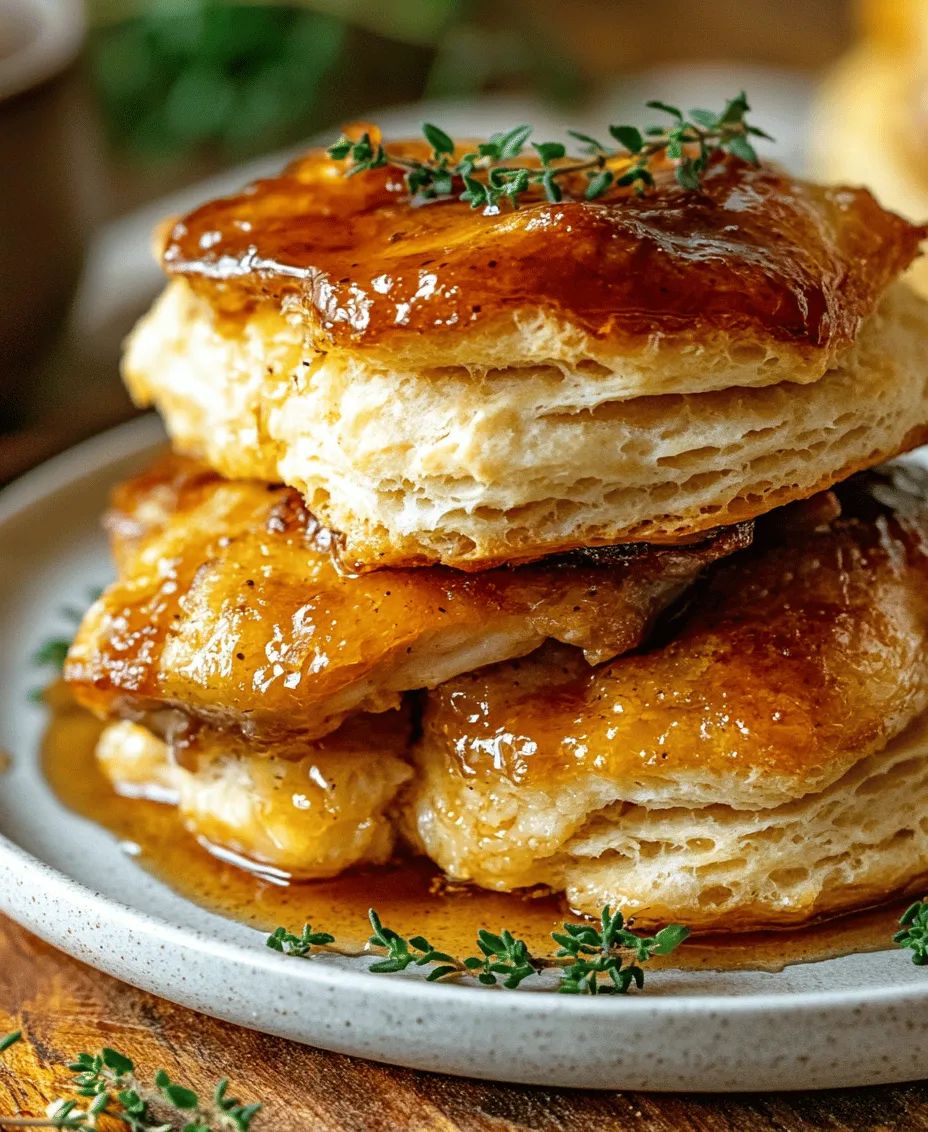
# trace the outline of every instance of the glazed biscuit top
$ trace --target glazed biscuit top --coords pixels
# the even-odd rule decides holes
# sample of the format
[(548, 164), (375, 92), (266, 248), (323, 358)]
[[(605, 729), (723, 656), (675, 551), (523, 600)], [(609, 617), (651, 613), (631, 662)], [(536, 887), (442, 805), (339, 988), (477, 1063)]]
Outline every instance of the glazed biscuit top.
[[(256, 182), (237, 195), (208, 202), (174, 224), (163, 246), (162, 263), (168, 274), (185, 276), (222, 313), (246, 312), (265, 302), (300, 310), (317, 348), (402, 349), (423, 336), (453, 342), (488, 331), (517, 312), (540, 310), (599, 342), (627, 347), (658, 336), (705, 341), (719, 335), (832, 355), (851, 341), (885, 289), (913, 260), (926, 231), (883, 209), (866, 189), (823, 187), (796, 179), (768, 163), (758, 167), (718, 153), (705, 172), (700, 192), (678, 186), (670, 162), (656, 165), (654, 187), (642, 195), (617, 187), (598, 200), (551, 203), (538, 196), (494, 210), (474, 209), (454, 197), (413, 206), (398, 171), (387, 166), (345, 178), (345, 165), (319, 150), (296, 160), (280, 176)], [(425, 142), (391, 143), (391, 152), (426, 158)]]

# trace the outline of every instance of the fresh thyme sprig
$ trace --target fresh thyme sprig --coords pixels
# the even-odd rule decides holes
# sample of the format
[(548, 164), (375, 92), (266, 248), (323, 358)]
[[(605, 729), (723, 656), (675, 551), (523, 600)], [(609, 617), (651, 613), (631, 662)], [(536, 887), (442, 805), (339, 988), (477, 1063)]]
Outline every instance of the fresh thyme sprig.
[(423, 936), (416, 936), (406, 940), (391, 929), (384, 927), (376, 911), (372, 909), (368, 912), (373, 933), (369, 940), (370, 944), (384, 948), (387, 953), (387, 957), (371, 965), (369, 969), (375, 973), (396, 973), (404, 970), (411, 964), (421, 966), (434, 962), (445, 964), (429, 973), (428, 980), (433, 981), (441, 976), (438, 972), (447, 974), (458, 970), (456, 960), (450, 955), (437, 950)]
[(306, 923), (300, 936), (294, 935), (282, 927), (278, 927), (267, 940), (267, 946), (274, 950), (299, 957), (304, 957), (311, 953), (312, 949), (322, 947), (335, 942), (335, 937), (328, 933), (318, 932), (313, 932), (310, 925)]
[[(385, 957), (370, 965), (369, 970), (374, 973), (398, 973), (413, 965), (420, 967), (436, 963), (426, 978), (430, 982), (452, 975), (475, 975), (483, 985), (495, 985), (501, 976), (505, 976), (503, 985), (511, 989), (538, 970), (525, 945), (505, 930), (497, 936), (482, 929), (478, 932), (477, 946), (482, 955), (460, 959), (437, 949), (423, 936), (405, 938), (383, 924), (377, 912), (371, 908), (369, 918), (373, 932), (368, 941), (369, 945), (383, 950)], [(286, 954), (304, 958), (319, 950), (326, 950), (343, 955), (359, 956), (366, 953), (350, 951), (338, 946), (333, 936), (325, 932), (315, 932), (308, 923), (298, 936), (279, 926), (265, 941), (269, 948)]]
[[(133, 1061), (114, 1049), (105, 1047), (96, 1054), (81, 1053), (68, 1068), (73, 1073), (76, 1095), (90, 1102), (82, 1109), (75, 1098), (63, 1098), (50, 1105), (44, 1117), (0, 1117), (0, 1129), (18, 1127), (43, 1127), (63, 1129), (95, 1129), (101, 1116), (106, 1115), (122, 1122), (132, 1132), (249, 1132), (254, 1117), (262, 1108), (261, 1104), (244, 1105), (228, 1094), (228, 1079), (220, 1080), (209, 1101), (202, 1101), (194, 1091), (176, 1083), (162, 1070), (155, 1075), (153, 1090), (139, 1083)], [(21, 1030), (0, 1039), (0, 1054), (22, 1040)]]
[(461, 201), (496, 212), (505, 201), (517, 209), (520, 199), (534, 187), (541, 187), (547, 200), (555, 203), (564, 199), (566, 177), (582, 173), (588, 180), (583, 195), (586, 200), (597, 200), (614, 185), (643, 192), (654, 183), (652, 167), (655, 158), (664, 156), (674, 162), (676, 180), (686, 190), (699, 191), (701, 176), (713, 155), (724, 151), (756, 166), (758, 158), (750, 139), (757, 136), (772, 140), (765, 131), (747, 122), (748, 103), (744, 91), (728, 102), (720, 113), (695, 108), (686, 115), (678, 108), (656, 100), (646, 106), (670, 115), (670, 124), (649, 126), (643, 132), (633, 125), (609, 125), (608, 132), (618, 148), (572, 129), (566, 132), (581, 144), (582, 157), (569, 157), (562, 142), (530, 142), (536, 157), (530, 166), (519, 160), (533, 132), (531, 125), (521, 125), (497, 134), (455, 160), (455, 141), (440, 127), (426, 122), (421, 129), (433, 153), (429, 160), (419, 160), (392, 151), (365, 131), (356, 140), (343, 135), (326, 151), (332, 159), (349, 161), (344, 175), (351, 176), (384, 166), (401, 170), (410, 199), (415, 203), (458, 195)]
[[(643, 937), (626, 928), (622, 912), (612, 913), (607, 905), (602, 911), (599, 929), (593, 924), (564, 923), (564, 933), (552, 933), (553, 938), (562, 946), (556, 955), (572, 960), (564, 969), (560, 992), (575, 994), (626, 994), (632, 984), (641, 989), (644, 982), (643, 965), (654, 955), (668, 955), (689, 936), (689, 929), (677, 924), (668, 925), (652, 937)], [(623, 952), (633, 952), (633, 960), (623, 963)], [(608, 975), (612, 983), (600, 981), (600, 975)]]
[[(644, 983), (643, 965), (653, 956), (670, 954), (690, 935), (689, 929), (679, 924), (668, 925), (654, 936), (640, 936), (627, 925), (621, 912), (612, 913), (607, 905), (602, 911), (599, 923), (563, 923), (564, 932), (552, 932), (552, 938), (561, 946), (552, 959), (533, 956), (525, 943), (503, 929), (498, 935), (481, 928), (477, 935), (477, 955), (459, 958), (437, 949), (423, 936), (404, 937), (384, 925), (374, 908), (368, 913), (373, 931), (368, 944), (383, 951), (384, 957), (368, 967), (372, 973), (397, 973), (414, 966), (434, 965), (426, 978), (430, 981), (472, 975), (484, 986), (501, 984), (508, 989), (515, 989), (526, 979), (547, 969), (560, 970), (559, 992), (573, 994), (627, 994), (633, 984), (640, 990)], [(349, 954), (337, 946), (329, 933), (314, 931), (308, 923), (298, 936), (279, 926), (267, 939), (267, 946), (278, 952), (305, 958), (319, 951)]]
[(480, 928), (477, 937), (477, 947), (481, 955), (458, 959), (433, 947), (424, 937), (416, 936), (406, 940), (391, 929), (384, 927), (376, 911), (371, 908), (369, 916), (374, 932), (368, 943), (387, 949), (387, 958), (371, 965), (369, 969), (375, 973), (391, 973), (403, 970), (413, 962), (419, 967), (433, 962), (440, 964), (427, 975), (428, 981), (435, 981), (450, 975), (473, 974), (482, 985), (496, 985), (503, 975), (503, 986), (513, 990), (526, 978), (537, 973), (539, 966), (532, 958), (525, 943), (504, 930), (498, 935)]
[(912, 950), (912, 962), (917, 965), (923, 965), (928, 964), (928, 902), (918, 901), (910, 906), (900, 919), (901, 930), (893, 936), (893, 941), (902, 948)]
[(528, 977), (539, 972), (545, 964), (531, 955), (526, 944), (504, 929), (497, 935), (480, 928), (476, 942), (481, 955), (463, 959), (463, 967), (471, 974), (475, 975), (480, 983), (488, 986), (495, 985), (500, 977), (506, 976), (501, 982), (506, 989), (515, 989)]

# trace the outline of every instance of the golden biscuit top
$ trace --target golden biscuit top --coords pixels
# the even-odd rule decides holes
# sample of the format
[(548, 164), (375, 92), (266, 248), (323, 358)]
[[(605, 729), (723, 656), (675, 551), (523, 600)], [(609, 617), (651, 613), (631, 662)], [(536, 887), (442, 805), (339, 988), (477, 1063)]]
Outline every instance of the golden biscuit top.
[(559, 787), (584, 773), (622, 781), (633, 791), (675, 782), (689, 783), (695, 794), (728, 783), (719, 800), (735, 804), (770, 804), (770, 795), (797, 796), (835, 779), (857, 759), (879, 749), (928, 704), (928, 509), (922, 487), (914, 494), (884, 478), (860, 476), (839, 488), (843, 516), (793, 524), (788, 507), (760, 525), (755, 546), (718, 564), (705, 591), (695, 591), (689, 612), (671, 639), (590, 670), (571, 649), (551, 646), (529, 658), (456, 678), (430, 694), (425, 721), (426, 743), (442, 747), (451, 773), (490, 785), (499, 776), (528, 789)]
[[(661, 336), (745, 336), (831, 352), (850, 342), (886, 287), (914, 258), (926, 231), (881, 208), (866, 189), (823, 187), (796, 179), (768, 163), (756, 168), (732, 156), (716, 155), (703, 175), (702, 191), (687, 191), (677, 184), (671, 163), (657, 164), (654, 187), (642, 196), (618, 187), (596, 201), (529, 199), (517, 209), (505, 205), (493, 216), (453, 198), (412, 206), (397, 171), (381, 167), (346, 179), (343, 164), (313, 150), (276, 177), (258, 181), (237, 195), (207, 203), (174, 224), (162, 252), (166, 272), (185, 276), (224, 313), (249, 310), (262, 301), (298, 303), (319, 349), (346, 346), (399, 348), (425, 333), (448, 340), (479, 332), (523, 309), (541, 310), (603, 342), (641, 342)], [(391, 144), (392, 152), (425, 158), (429, 151), (424, 141)]]

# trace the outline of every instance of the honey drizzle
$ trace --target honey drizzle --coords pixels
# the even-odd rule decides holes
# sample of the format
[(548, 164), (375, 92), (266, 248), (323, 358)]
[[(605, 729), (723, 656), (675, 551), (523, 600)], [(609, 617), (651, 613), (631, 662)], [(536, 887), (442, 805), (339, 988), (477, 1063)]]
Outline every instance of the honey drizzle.
[[(235, 333), (250, 312), (296, 303), (311, 320), (315, 340), (325, 348), (358, 344), (416, 351), (425, 341), (434, 355), (436, 336), (464, 339), (471, 333), (486, 334), (495, 317), (521, 309), (557, 311), (573, 325), (600, 339), (626, 336), (649, 343), (654, 334), (676, 337), (697, 327), (700, 336), (726, 332), (756, 340), (759, 332), (782, 341), (818, 346), (850, 341), (888, 283), (913, 260), (924, 231), (881, 209), (866, 190), (821, 187), (794, 180), (773, 166), (752, 167), (733, 158), (715, 158), (705, 172), (701, 193), (684, 191), (675, 180), (672, 161), (655, 167), (656, 186), (643, 197), (617, 186), (599, 201), (523, 199), (520, 208), (489, 215), (453, 198), (411, 208), (402, 181), (391, 168), (379, 168), (346, 180), (343, 165), (317, 149), (296, 160), (281, 175), (256, 182), (241, 193), (208, 202), (182, 218), (167, 235), (162, 258), (166, 272), (183, 276), (213, 304), (220, 325)], [(390, 144), (392, 152), (422, 159), (430, 152), (420, 141)]]
[[(362, 948), (368, 937), (367, 910), (376, 906), (384, 922), (403, 935), (423, 934), (443, 950), (462, 955), (473, 953), (476, 929), (507, 927), (539, 957), (553, 954), (550, 932), (559, 928), (565, 917), (575, 918), (558, 897), (546, 894), (505, 894), (448, 884), (436, 868), (423, 858), (404, 859), (381, 869), (357, 870), (329, 881), (289, 883), (250, 872), (216, 857), (184, 830), (173, 807), (119, 796), (96, 766), (93, 752), (103, 724), (74, 703), (64, 685), (54, 685), (46, 694), (51, 713), (42, 748), (43, 773), (55, 794), (71, 810), (110, 831), (142, 867), (190, 901), (220, 915), (268, 932), (280, 924), (298, 931), (306, 921), (333, 934), (348, 952)], [(693, 936), (671, 957), (652, 960), (651, 965), (690, 970), (779, 970), (790, 964), (887, 949), (907, 900), (804, 928), (763, 932)]]

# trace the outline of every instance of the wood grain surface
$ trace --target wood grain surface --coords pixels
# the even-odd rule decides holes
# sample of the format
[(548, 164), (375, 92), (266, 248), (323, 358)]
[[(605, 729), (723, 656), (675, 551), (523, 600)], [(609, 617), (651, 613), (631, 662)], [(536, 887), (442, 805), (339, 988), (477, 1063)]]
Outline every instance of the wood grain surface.
[[(631, 1093), (598, 1093), (467, 1081), (428, 1073), (396, 1069), (311, 1049), (212, 1020), (135, 990), (58, 953), (0, 917), (0, 1034), (22, 1027), (27, 1038), (0, 1059), (0, 1125), (3, 1115), (40, 1115), (49, 1101), (67, 1093), (69, 1075), (63, 1065), (76, 1053), (109, 1044), (133, 1058), (144, 1077), (164, 1067), (173, 1079), (205, 1091), (225, 1074), (242, 1101), (262, 1100), (266, 1106), (254, 1123), (254, 1132), (384, 1132), (395, 1129), (416, 1132), (609, 1132), (727, 1132), (731, 1130), (862, 1132), (928, 1129), (928, 1086), (922, 1084), (854, 1090), (747, 1096), (650, 1095)], [(784, 1034), (784, 1041), (802, 1041), (801, 1033)]]

